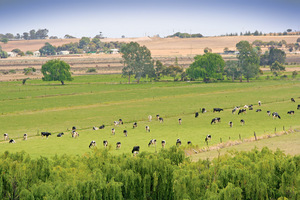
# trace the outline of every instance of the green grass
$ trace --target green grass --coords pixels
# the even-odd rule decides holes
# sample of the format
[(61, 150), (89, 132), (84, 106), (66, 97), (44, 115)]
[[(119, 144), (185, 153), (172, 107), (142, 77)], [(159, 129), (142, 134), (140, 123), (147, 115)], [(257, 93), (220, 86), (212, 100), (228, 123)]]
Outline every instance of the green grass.
[[(9, 144), (0, 137), (0, 153), (7, 150), (13, 152), (24, 150), (34, 157), (41, 155), (50, 156), (63, 153), (81, 155), (89, 151), (88, 146), (91, 140), (95, 140), (98, 148), (103, 148), (102, 141), (106, 139), (112, 151), (118, 154), (130, 152), (134, 145), (141, 145), (141, 151), (149, 151), (153, 152), (161, 150), (160, 140), (167, 140), (167, 147), (174, 145), (177, 138), (181, 139), (184, 145), (189, 140), (196, 146), (201, 147), (205, 146), (204, 139), (207, 134), (211, 134), (213, 138), (210, 143), (217, 144), (221, 137), (224, 142), (230, 139), (237, 140), (240, 134), (244, 139), (253, 136), (254, 130), (258, 136), (272, 131), (276, 128), (281, 131), (284, 125), (287, 128), (300, 126), (300, 111), (295, 109), (300, 102), (300, 82), (296, 80), (258, 80), (250, 83), (228, 82), (206, 84), (195, 82), (151, 82), (147, 80), (142, 80), (141, 84), (126, 84), (128, 80), (118, 75), (91, 75), (89, 76), (76, 76), (73, 82), (68, 82), (63, 86), (56, 82), (44, 82), (40, 80), (29, 80), (24, 86), (19, 82), (0, 82), (0, 127), (1, 133), (8, 133), (11, 138), (16, 139), (17, 144)], [(232, 115), (231, 111), (234, 106), (242, 106), (246, 104), (254, 104), (254, 110), (244, 115)], [(126, 124), (116, 127), (116, 135), (111, 135), (111, 129), (114, 121), (121, 118)], [(73, 126), (77, 126), (80, 135), (78, 139), (71, 138), (69, 129)], [(266, 114), (266, 110), (277, 111), (283, 119), (273, 119)], [(48, 131), (55, 134), (48, 139), (37, 136), (42, 131)], [(209, 111), (204, 114), (200, 114), (199, 118), (194, 118), (194, 113), (204, 107)], [(156, 148), (147, 146), (149, 140), (154, 138), (158, 140)], [(215, 117), (221, 117), (222, 123), (211, 125), (210, 120)], [(104, 130), (93, 131), (91, 127), (103, 125), (107, 125)], [(154, 119), (156, 114), (160, 114), (164, 119), (164, 123), (160, 123)], [(258, 99), (262, 102), (262, 112), (256, 113)], [(214, 107), (224, 108), (224, 112), (218, 113), (211, 112)], [(115, 150), (115, 144), (119, 141), (123, 142), (120, 150)], [(30, 136), (27, 141), (22, 141), (22, 136), (25, 132)], [(290, 110), (296, 110), (295, 116), (290, 116), (285, 113)], [(65, 136), (61, 138), (55, 137), (58, 132), (66, 132)], [(139, 128), (133, 129), (131, 124), (137, 120)], [(151, 132), (146, 134), (145, 125), (150, 125)], [(239, 122), (242, 118), (247, 123), (242, 127)], [(153, 116), (152, 122), (147, 121), (148, 114)], [(128, 130), (128, 138), (122, 133), (124, 129)], [(229, 128), (228, 121), (233, 121), (233, 128)], [(291, 103), (290, 98), (295, 97), (297, 103)], [(178, 125), (178, 118), (182, 118), (182, 125)]]

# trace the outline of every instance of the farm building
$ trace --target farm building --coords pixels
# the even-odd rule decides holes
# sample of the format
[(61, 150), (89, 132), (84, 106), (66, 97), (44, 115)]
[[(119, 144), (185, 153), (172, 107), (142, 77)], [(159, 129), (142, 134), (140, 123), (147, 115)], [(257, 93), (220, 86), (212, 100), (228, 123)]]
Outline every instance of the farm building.
[(34, 51), (33, 54), (33, 56), (38, 57), (40, 57), (40, 52), (38, 51)]
[(119, 49), (110, 49), (109, 53), (110, 51), (110, 54), (118, 54), (119, 53)]
[(13, 52), (7, 52), (8, 57), (16, 57), (17, 55), (17, 53)]
[(60, 55), (69, 55), (71, 53), (68, 51), (61, 51), (57, 54)]

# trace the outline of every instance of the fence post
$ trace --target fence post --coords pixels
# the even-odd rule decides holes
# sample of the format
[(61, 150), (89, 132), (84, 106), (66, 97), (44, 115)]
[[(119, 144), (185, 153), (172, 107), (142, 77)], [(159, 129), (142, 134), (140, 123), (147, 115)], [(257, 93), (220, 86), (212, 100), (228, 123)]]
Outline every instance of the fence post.
[(222, 138), (220, 138), (220, 143), (222, 143)]
[(241, 141), (241, 135), (239, 133), (239, 138)]
[(254, 133), (255, 141), (257, 141), (257, 137), (255, 131)]

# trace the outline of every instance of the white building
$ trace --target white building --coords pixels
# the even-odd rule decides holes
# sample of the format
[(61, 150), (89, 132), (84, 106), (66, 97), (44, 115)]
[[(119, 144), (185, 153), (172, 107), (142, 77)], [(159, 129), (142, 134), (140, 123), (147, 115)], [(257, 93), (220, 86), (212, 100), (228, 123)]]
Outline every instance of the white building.
[(17, 55), (17, 53), (13, 52), (7, 52), (9, 58), (10, 57), (16, 57)]
[(110, 49), (110, 54), (118, 54), (119, 53), (119, 49)]
[(69, 55), (71, 53), (68, 51), (61, 51), (57, 54), (62, 55)]
[(40, 52), (38, 51), (34, 51), (33, 54), (33, 56), (38, 57), (40, 57)]

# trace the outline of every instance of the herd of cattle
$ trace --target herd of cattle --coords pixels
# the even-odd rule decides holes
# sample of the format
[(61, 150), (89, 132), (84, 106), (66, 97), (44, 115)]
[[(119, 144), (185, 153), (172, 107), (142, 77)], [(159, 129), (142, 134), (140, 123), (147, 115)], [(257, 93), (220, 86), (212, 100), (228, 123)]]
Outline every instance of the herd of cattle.
[[(242, 109), (238, 106), (234, 107), (231, 114), (235, 114), (238, 110), (238, 115), (242, 114), (246, 114), (247, 109), (249, 110), (253, 110), (253, 106), (252, 104), (250, 105), (245, 105)], [(74, 138), (80, 137), (77, 131), (75, 126), (72, 127), (71, 136)], [(4, 140), (7, 141), (8, 139), (9, 143), (15, 143), (17, 142), (13, 139), (9, 139), (8, 133), (4, 133)], [(222, 121), (220, 117), (216, 117), (211, 120), (211, 125)], [(134, 146), (132, 150), (134, 154), (138, 153), (140, 149), (140, 146)], [(114, 125), (116, 126), (124, 124), (123, 123), (123, 119), (119, 119), (118, 121), (114, 121)], [(153, 146), (151, 145), (156, 145), (156, 139), (151, 139), (148, 144), (148, 147)], [(276, 118), (281, 119), (280, 115), (277, 112), (273, 112), (272, 115), (273, 119)], [(41, 132), (41, 136), (44, 137), (44, 135), (47, 139), (51, 134), (52, 133), (46, 132)], [(96, 142), (94, 140), (89, 143), (89, 148), (96, 146)], [(163, 123), (163, 118), (159, 116), (161, 115), (156, 115), (156, 119), (161, 123)], [(106, 125), (101, 125), (99, 128), (94, 126), (92, 130), (104, 129)], [(213, 108), (213, 112), (220, 112), (224, 110), (220, 108)], [(117, 142), (116, 145), (116, 149), (120, 149), (121, 147), (121, 142)], [(205, 142), (206, 142), (211, 139), (211, 135), (207, 135), (205, 138)], [(166, 144), (166, 140), (162, 140), (161, 143), (162, 147), (164, 148)], [(178, 139), (176, 141), (176, 145), (179, 146), (181, 145), (181, 141), (182, 140)], [(103, 142), (103, 146), (106, 147), (108, 146), (108, 142), (109, 141), (105, 140)], [(137, 128), (138, 126), (137, 122), (133, 122), (133, 129)], [(286, 113), (291, 115), (295, 114), (295, 111), (291, 110)], [(147, 124), (145, 127), (146, 132), (150, 132), (150, 128)], [(128, 134), (127, 130), (123, 130), (123, 133), (126, 138)], [(27, 140), (28, 135), (24, 133), (23, 138), (23, 140)], [(61, 137), (65, 134), (63, 132), (58, 134), (57, 133), (57, 137)], [(150, 114), (148, 117), (149, 122), (153, 121), (152, 120), (152, 116)], [(244, 126), (245, 122), (242, 118), (239, 122)], [(179, 118), (178, 121), (179, 125), (181, 125), (183, 119)], [(206, 108), (202, 108), (201, 111), (203, 113), (207, 112)], [(115, 128), (112, 128), (111, 131), (112, 134), (115, 135)], [(195, 118), (199, 117), (199, 112), (195, 112)], [(233, 127), (233, 123), (231, 120), (229, 123), (229, 127)], [(271, 111), (267, 111), (267, 115), (269, 116), (271, 115)], [(291, 102), (295, 102), (295, 98), (291, 98)], [(262, 110), (257, 108), (256, 112), (261, 112)], [(258, 101), (258, 105), (261, 106), (261, 101)], [(297, 107), (298, 110), (300, 110), (300, 103)], [(188, 141), (187, 144), (190, 145), (192, 141)]]

